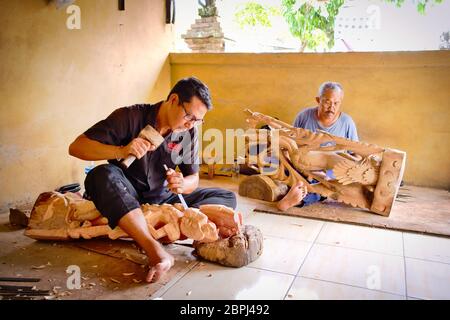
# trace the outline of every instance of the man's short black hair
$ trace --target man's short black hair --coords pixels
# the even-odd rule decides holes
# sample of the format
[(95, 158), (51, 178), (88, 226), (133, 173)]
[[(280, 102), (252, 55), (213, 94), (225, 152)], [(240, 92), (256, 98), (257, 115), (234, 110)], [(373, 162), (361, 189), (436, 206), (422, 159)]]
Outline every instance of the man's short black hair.
[(168, 96), (167, 99), (169, 99), (170, 95), (174, 93), (178, 95), (180, 102), (190, 102), (193, 97), (195, 96), (201, 100), (208, 110), (212, 110), (212, 105), (210, 93), (209, 88), (202, 82), (198, 79), (194, 77), (187, 77), (189, 78), (184, 78), (178, 81), (174, 87), (173, 87)]

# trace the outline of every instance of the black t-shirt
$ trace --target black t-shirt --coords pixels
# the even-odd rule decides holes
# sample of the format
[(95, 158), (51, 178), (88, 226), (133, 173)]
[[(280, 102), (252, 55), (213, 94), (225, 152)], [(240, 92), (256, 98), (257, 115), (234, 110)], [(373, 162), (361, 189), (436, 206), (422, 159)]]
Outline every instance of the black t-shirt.
[[(139, 194), (141, 198), (150, 203), (158, 203), (168, 198), (172, 194), (166, 188), (166, 174), (163, 165), (165, 164), (170, 168), (176, 169), (177, 165), (185, 177), (186, 176), (199, 172), (198, 129), (195, 127), (188, 131), (181, 133), (171, 133), (164, 138), (164, 142), (153, 152), (149, 152), (140, 159), (136, 159), (124, 173)], [(153, 105), (147, 104), (139, 104), (127, 107), (117, 109), (105, 119), (97, 123), (86, 131), (84, 133), (88, 138), (105, 144), (119, 146), (125, 146), (139, 135), (140, 131), (148, 124), (155, 127), (157, 114), (162, 102)], [(115, 165), (119, 165), (118, 160), (112, 159), (107, 161)]]

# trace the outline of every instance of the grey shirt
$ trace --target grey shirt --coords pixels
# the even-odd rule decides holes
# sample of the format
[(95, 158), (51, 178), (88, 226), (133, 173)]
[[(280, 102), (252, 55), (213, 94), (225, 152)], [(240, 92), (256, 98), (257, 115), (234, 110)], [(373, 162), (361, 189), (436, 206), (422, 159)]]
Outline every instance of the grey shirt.
[(355, 123), (352, 118), (348, 115), (342, 112), (336, 122), (329, 127), (325, 127), (321, 126), (317, 118), (317, 111), (318, 107), (310, 107), (299, 112), (293, 124), (294, 127), (302, 128), (310, 130), (315, 132), (319, 129), (327, 132), (333, 135), (346, 138), (355, 141), (359, 141)]

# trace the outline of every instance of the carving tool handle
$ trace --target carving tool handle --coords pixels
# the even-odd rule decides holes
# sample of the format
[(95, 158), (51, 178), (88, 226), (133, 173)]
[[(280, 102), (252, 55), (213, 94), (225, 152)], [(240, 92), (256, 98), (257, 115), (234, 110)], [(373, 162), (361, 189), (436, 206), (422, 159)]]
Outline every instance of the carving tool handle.
[(125, 169), (126, 169), (136, 160), (136, 156), (135, 156), (131, 154), (120, 163), (122, 168)]

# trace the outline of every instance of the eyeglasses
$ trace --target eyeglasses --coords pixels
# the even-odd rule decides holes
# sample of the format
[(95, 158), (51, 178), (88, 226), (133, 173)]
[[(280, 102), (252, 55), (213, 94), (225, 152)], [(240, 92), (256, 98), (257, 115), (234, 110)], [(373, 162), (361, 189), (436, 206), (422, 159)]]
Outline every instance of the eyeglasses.
[(202, 125), (204, 123), (204, 119), (198, 119), (192, 114), (187, 111), (184, 105), (184, 102), (183, 102), (180, 104), (184, 111), (185, 112), (184, 119), (189, 122), (193, 122), (193, 125), (196, 126)]
[(342, 101), (336, 101), (334, 102), (330, 100), (326, 99), (327, 100), (321, 100), (321, 104), (328, 107), (334, 106), (333, 105), (337, 107), (340, 106), (341, 102)]

